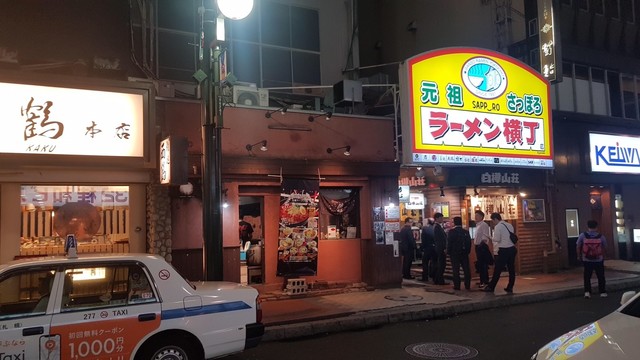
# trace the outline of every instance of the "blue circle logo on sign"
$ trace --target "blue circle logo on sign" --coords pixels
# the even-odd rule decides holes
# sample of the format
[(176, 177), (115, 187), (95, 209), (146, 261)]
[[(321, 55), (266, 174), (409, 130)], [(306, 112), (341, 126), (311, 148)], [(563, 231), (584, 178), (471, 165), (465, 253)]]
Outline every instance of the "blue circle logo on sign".
[(482, 57), (476, 57), (467, 61), (462, 68), (462, 79), (465, 86), (472, 94), (484, 99), (493, 99), (502, 95), (506, 89), (507, 85), (507, 79), (506, 74), (500, 65), (496, 62), (488, 58)]

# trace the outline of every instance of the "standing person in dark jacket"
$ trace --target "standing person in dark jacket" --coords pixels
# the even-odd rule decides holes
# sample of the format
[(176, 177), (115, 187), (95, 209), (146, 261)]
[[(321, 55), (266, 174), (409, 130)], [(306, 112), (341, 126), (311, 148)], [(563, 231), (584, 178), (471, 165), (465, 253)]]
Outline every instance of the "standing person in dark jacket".
[(427, 282), (430, 276), (433, 280), (434, 279), (437, 260), (437, 256), (435, 248), (434, 219), (427, 219), (427, 225), (422, 227), (421, 234), (422, 265), (422, 277), (420, 281)]
[(493, 265), (494, 261), (489, 245), (489, 241), (491, 240), (491, 230), (488, 224), (484, 220), (485, 214), (480, 210), (475, 210), (475, 218), (476, 226), (474, 242), (476, 252), (477, 260), (476, 268), (479, 274), (480, 280), (480, 287), (483, 288), (489, 284), (489, 279), (488, 266)]
[(454, 229), (449, 230), (447, 240), (447, 252), (451, 258), (453, 277), (453, 286), (454, 290), (460, 290), (460, 266), (462, 266), (464, 273), (464, 285), (466, 290), (470, 289), (471, 278), (469, 262), (469, 255), (471, 247), (471, 238), (469, 232), (462, 228), (462, 217), (453, 217)]
[(444, 218), (443, 213), (435, 213), (434, 216), (435, 223), (434, 227), (435, 249), (437, 257), (437, 264), (434, 277), (434, 284), (439, 285), (446, 285), (444, 278), (444, 274), (446, 266), (446, 234), (442, 225)]
[(400, 240), (399, 247), (401, 256), (403, 257), (402, 262), (402, 274), (404, 279), (414, 279), (410, 272), (411, 267), (414, 257), (416, 246), (416, 242), (414, 238), (412, 229), (413, 219), (409, 217), (405, 219), (405, 223), (403, 227), (400, 232)]

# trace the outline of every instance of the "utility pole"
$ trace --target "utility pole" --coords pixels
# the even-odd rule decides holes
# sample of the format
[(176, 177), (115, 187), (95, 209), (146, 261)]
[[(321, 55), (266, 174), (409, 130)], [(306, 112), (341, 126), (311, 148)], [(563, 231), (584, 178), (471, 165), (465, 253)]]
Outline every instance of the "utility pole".
[(200, 67), (207, 77), (204, 83), (202, 95), (204, 101), (203, 108), (202, 142), (203, 146), (202, 171), (203, 231), (203, 271), (204, 279), (208, 281), (223, 281), (223, 251), (222, 228), (221, 197), (221, 148), (222, 108), (219, 103), (220, 95), (219, 79), (221, 50), (216, 37), (216, 25), (218, 12), (215, 6), (209, 9), (205, 8), (204, 4), (198, 11), (201, 16), (201, 56)]
[(221, 96), (220, 71), (220, 59), (226, 51), (223, 47), (224, 39), (219, 41), (217, 31), (218, 20), (221, 22), (221, 34), (224, 30), (224, 18), (218, 16), (221, 15), (233, 20), (240, 20), (249, 15), (253, 8), (253, 0), (203, 0), (198, 11), (201, 21), (199, 54), (200, 68), (193, 76), (201, 82), (203, 105), (202, 138), (203, 148), (202, 171), (203, 235), (203, 271), (204, 279), (208, 281), (223, 281), (222, 191), (221, 170), (222, 148), (221, 136), (223, 127), (223, 104)]

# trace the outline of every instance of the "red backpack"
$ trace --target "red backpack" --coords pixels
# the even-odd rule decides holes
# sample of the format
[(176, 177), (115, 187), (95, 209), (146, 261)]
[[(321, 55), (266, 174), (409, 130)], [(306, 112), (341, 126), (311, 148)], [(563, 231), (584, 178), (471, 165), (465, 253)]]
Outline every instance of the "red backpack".
[(584, 238), (583, 242), (582, 251), (584, 258), (588, 260), (596, 260), (600, 259), (603, 255), (602, 243), (601, 239), (601, 235), (602, 234), (598, 233), (592, 236), (585, 232), (584, 234)]

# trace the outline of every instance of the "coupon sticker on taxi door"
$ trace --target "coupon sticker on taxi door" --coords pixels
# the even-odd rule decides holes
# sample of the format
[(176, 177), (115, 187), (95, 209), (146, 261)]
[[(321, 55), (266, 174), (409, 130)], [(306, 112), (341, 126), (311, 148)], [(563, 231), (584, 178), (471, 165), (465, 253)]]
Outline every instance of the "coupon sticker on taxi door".
[[(86, 322), (52, 327), (52, 331), (62, 335), (63, 347), (64, 354), (63, 359), (115, 359), (128, 359), (140, 340), (160, 326), (160, 317), (158, 313), (153, 321), (140, 322), (137, 317), (122, 318), (115, 320), (105, 320), (93, 322)], [(115, 314), (118, 311), (112, 310)]]
[(39, 344), (40, 344), (39, 359), (42, 360), (60, 360), (60, 335), (54, 335), (50, 336), (41, 336)]

